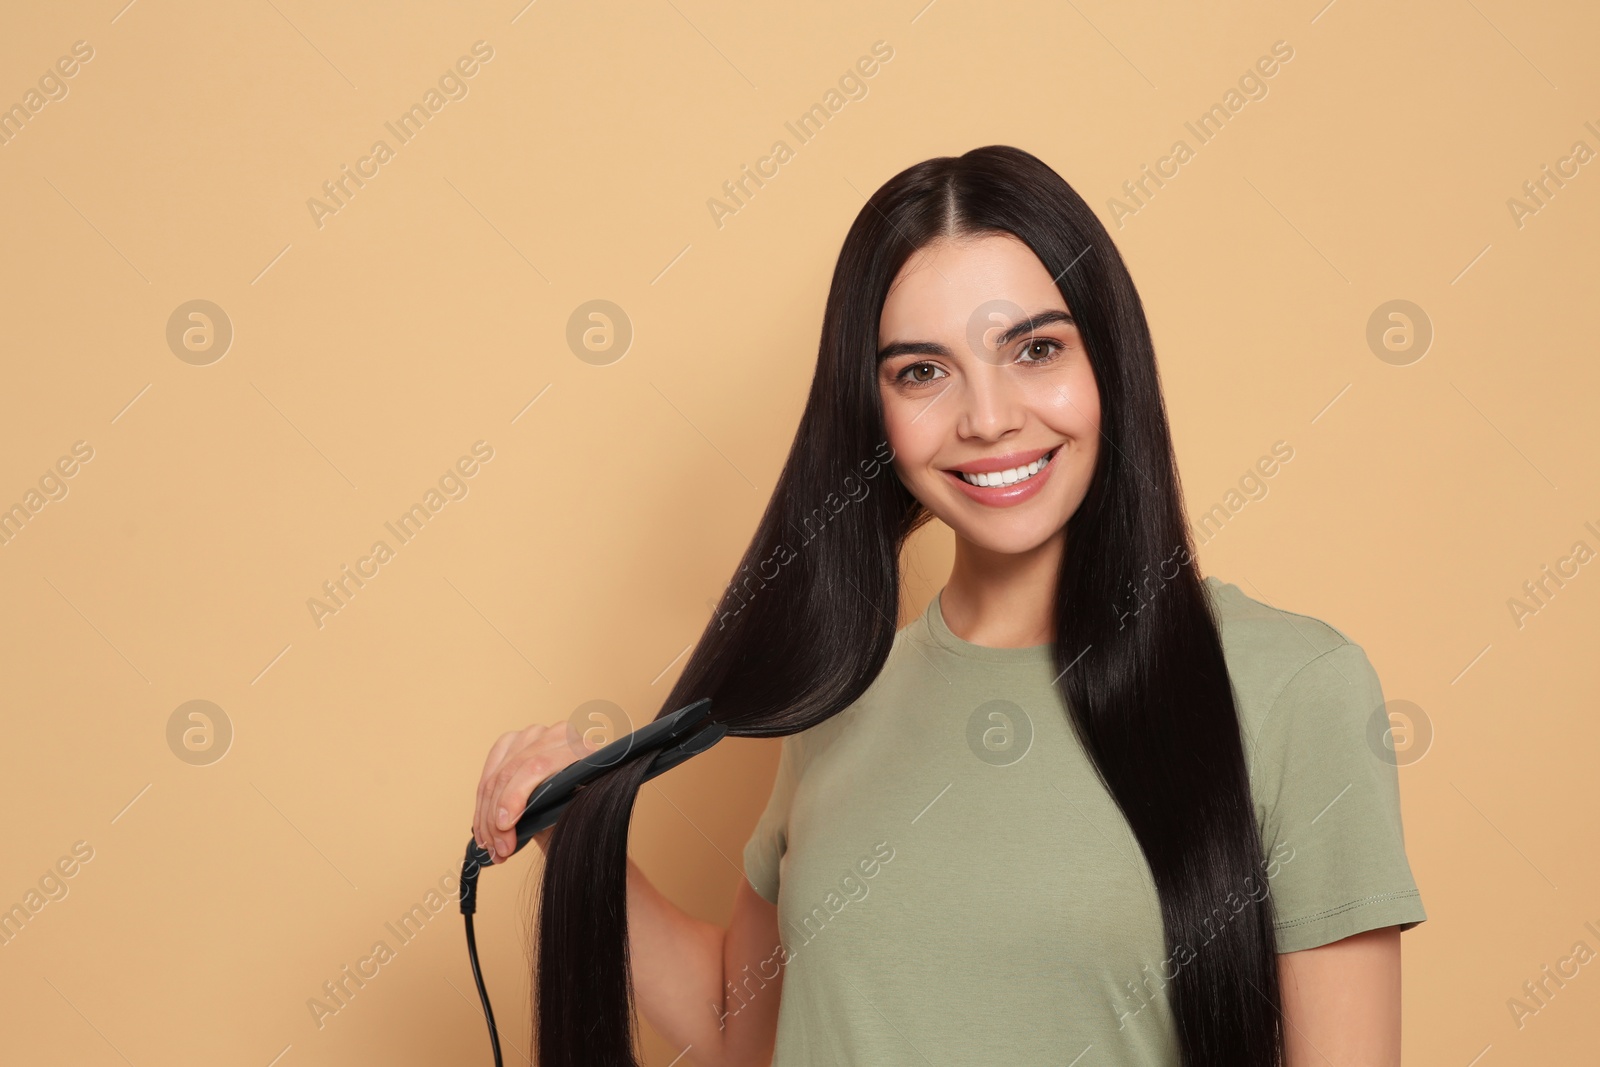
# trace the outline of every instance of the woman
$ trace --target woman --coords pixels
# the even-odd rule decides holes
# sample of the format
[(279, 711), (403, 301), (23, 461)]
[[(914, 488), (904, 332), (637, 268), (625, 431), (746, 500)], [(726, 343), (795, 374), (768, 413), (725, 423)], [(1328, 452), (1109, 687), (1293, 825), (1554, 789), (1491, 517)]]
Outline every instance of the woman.
[[(661, 710), (707, 696), (732, 735), (784, 737), (776, 786), (745, 852), (746, 874), (726, 930), (688, 916), (661, 896), (626, 855), (628, 819), (650, 755), (634, 757), (582, 792), (539, 843), (545, 853), (535, 974), (536, 1042), (542, 1065), (635, 1064), (630, 989), (650, 1023), (693, 1064), (1139, 1064), (1398, 1064), (1400, 931), (1426, 919), (1404, 852), (1395, 765), (1366, 741), (1384, 698), (1364, 651), (1328, 624), (1274, 609), (1195, 569), (1147, 321), (1128, 271), (1098, 218), (1060, 177), (1026, 151), (994, 146), (911, 166), (877, 191), (850, 227), (833, 275), (810, 396), (774, 494), (727, 593)], [(562, 734), (536, 725), (493, 746), (480, 784), (475, 834), (503, 854), (531, 787), (580, 753)], [(921, 618), (896, 633), (899, 552), (909, 532), (934, 515), (955, 531), (954, 570)]]

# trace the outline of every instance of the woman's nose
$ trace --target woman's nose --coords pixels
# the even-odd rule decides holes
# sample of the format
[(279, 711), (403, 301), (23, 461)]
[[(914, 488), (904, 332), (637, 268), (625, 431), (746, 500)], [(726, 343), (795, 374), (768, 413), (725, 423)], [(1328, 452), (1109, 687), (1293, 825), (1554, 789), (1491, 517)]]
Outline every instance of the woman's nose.
[(959, 429), (962, 435), (988, 440), (997, 439), (1023, 425), (1025, 414), (1024, 395), (1009, 367), (991, 364), (981, 360), (974, 360), (969, 366), (965, 388), (961, 391)]

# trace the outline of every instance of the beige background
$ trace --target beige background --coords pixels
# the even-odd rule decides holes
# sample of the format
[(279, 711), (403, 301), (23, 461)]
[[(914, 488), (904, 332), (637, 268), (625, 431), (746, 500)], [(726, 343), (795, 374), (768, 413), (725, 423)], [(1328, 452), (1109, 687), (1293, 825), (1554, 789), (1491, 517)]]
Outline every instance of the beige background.
[[(1586, 1063), (1596, 1056), (1600, 964), (1589, 963), (1519, 1028), (1506, 1002), (1582, 943), (1600, 952), (1595, 695), (1599, 565), (1586, 565), (1519, 627), (1509, 602), (1581, 543), (1600, 550), (1593, 311), (1600, 163), (1588, 163), (1519, 227), (1507, 202), (1581, 142), (1600, 151), (1595, 9), (1578, 3), (1258, 4), (1169, 11), (1150, 4), (741, 4), (700, 0), (352, 6), (269, 0), (230, 5), (108, 2), (9, 8), (0, 37), (0, 106), (19, 102), (78, 40), (94, 53), (0, 150), (4, 381), (0, 399), (0, 507), (21, 503), (77, 441), (93, 454), (0, 550), (4, 672), (0, 907), (20, 902), (80, 840), (94, 854), (0, 951), (0, 1060), (10, 1063), (315, 1065), (491, 1062), (455, 910), (443, 909), (320, 1029), (307, 1004), (460, 862), (482, 759), (498, 733), (608, 699), (641, 721), (653, 714), (757, 521), (801, 412), (833, 257), (863, 197), (908, 164), (997, 142), (1044, 157), (1112, 224), (1111, 197), (1184, 138), (1195, 156), (1114, 234), (1140, 286), (1157, 342), (1191, 517), (1222, 504), (1227, 522), (1203, 538), (1202, 567), (1262, 599), (1333, 622), (1369, 651), (1391, 700), (1412, 702), (1434, 737), (1402, 770), (1408, 850), (1431, 920), (1404, 938), (1406, 1062), (1440, 1065)], [(777, 742), (735, 740), (644, 790), (633, 853), (673, 900), (715, 922), (728, 917), (744, 842), (770, 787)], [(525, 909), (533, 860), (485, 876), (480, 939), (510, 1064), (526, 1050)], [(480, 439), (494, 457), (339, 610), (316, 624), (306, 603), (377, 540)], [(603, 366), (580, 361), (564, 340), (570, 314), (593, 298), (619, 304), (635, 332), (624, 358)], [(1367, 346), (1368, 317), (1394, 298), (1418, 304), (1436, 333), (1424, 357), (1397, 367)], [(235, 331), (222, 359), (194, 366), (168, 348), (168, 318), (195, 298), (218, 304)], [(168, 747), (168, 720), (189, 700), (214, 702), (234, 732), (223, 759), (197, 767)], [(1207, 145), (1185, 130), (1279, 40), (1295, 54)], [(879, 41), (894, 53), (809, 144), (785, 129)], [(408, 144), (384, 130), (480, 40), (494, 53)], [(306, 203), (382, 137), (395, 155), (320, 228)], [(719, 229), (706, 203), (782, 138), (794, 157)], [(935, 526), (915, 544), (905, 611), (920, 610), (948, 571), (949, 535)], [(1261, 484), (1247, 476), (1279, 440), (1295, 457)], [(648, 1032), (650, 1063), (678, 1055)]]

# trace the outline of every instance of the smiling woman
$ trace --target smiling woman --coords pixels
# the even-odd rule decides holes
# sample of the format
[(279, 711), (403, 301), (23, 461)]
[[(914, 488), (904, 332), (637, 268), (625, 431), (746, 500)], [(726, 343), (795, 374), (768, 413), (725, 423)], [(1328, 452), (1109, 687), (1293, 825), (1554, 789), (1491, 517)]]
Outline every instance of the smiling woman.
[[(545, 840), (534, 979), (537, 1060), (546, 1067), (635, 1065), (633, 1004), (693, 1064), (949, 1063), (1094, 1064), (1259, 1066), (1399, 1062), (1399, 932), (1426, 919), (1404, 855), (1396, 767), (1368, 748), (1367, 728), (1383, 694), (1364, 651), (1331, 625), (1259, 602), (1196, 567), (1149, 328), (1133, 280), (1101, 221), (1059, 174), (1021, 149), (992, 146), (920, 163), (891, 178), (862, 207), (843, 242), (824, 311), (816, 372), (788, 458), (736, 574), (756, 567), (879, 442), (888, 441), (895, 478), (839, 513), (725, 625), (710, 621), (662, 707), (667, 713), (709, 696), (713, 719), (737, 737), (783, 737), (774, 788), (744, 852), (745, 875), (728, 929), (685, 915), (627, 860), (627, 828), (650, 754), (623, 761), (579, 791)], [(475, 834), (507, 856), (515, 817), (537, 782), (573, 759), (560, 738), (537, 726), (496, 744), (480, 779)], [(726, 979), (802, 941), (809, 911), (873, 842), (893, 842), (894, 868), (867, 905), (842, 909), (760, 995), (730, 1014)], [(953, 572), (921, 616), (897, 631), (901, 551), (916, 528), (937, 517), (955, 533)], [(1131, 975), (1161, 974), (1130, 1012)], [(1161, 583), (1131, 609), (1127, 593), (1153, 574)]]

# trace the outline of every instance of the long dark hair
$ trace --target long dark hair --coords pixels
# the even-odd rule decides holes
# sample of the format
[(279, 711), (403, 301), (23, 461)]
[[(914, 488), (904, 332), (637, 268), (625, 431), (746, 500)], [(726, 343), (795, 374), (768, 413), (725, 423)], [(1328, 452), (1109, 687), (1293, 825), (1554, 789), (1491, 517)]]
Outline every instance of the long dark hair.
[[(766, 737), (797, 733), (836, 715), (859, 697), (883, 667), (894, 639), (899, 598), (899, 552), (909, 534), (931, 516), (890, 471), (864, 496), (852, 490), (884, 455), (885, 428), (877, 381), (878, 320), (891, 283), (908, 257), (938, 238), (1003, 232), (1026, 242), (1053, 277), (1078, 326), (1099, 389), (1103, 439), (1088, 494), (1070, 520), (1054, 598), (1056, 682), (1077, 735), (1138, 840), (1158, 888), (1167, 946), (1179, 964), (1169, 986), (1184, 1065), (1271, 1067), (1281, 1054), (1279, 990), (1271, 897), (1259, 892), (1263, 860), (1233, 695), (1215, 618), (1193, 557), (1150, 333), (1132, 278), (1105, 228), (1081, 197), (1043, 161), (1015, 147), (990, 146), (913, 165), (882, 185), (857, 215), (842, 245), (825, 307), (815, 376), (792, 446), (757, 531), (659, 715), (706, 696), (731, 736)], [(635, 1067), (635, 1011), (627, 953), (626, 872), (628, 825), (649, 758), (629, 758), (575, 796), (549, 839), (539, 899), (533, 983), (535, 1044), (542, 1067)], [(1130, 590), (1153, 581), (1160, 589), (1132, 613)]]

